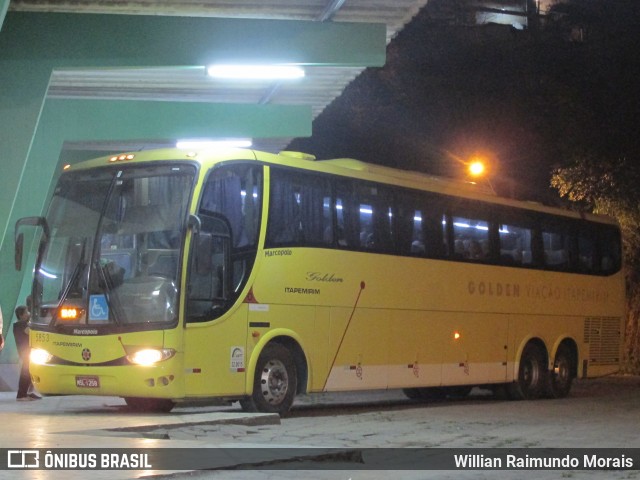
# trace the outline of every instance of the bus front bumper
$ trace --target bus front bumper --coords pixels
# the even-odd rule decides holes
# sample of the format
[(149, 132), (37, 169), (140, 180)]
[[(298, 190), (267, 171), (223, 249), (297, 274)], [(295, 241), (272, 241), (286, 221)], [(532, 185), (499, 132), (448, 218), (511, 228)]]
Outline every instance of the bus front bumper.
[(124, 366), (80, 366), (58, 365), (36, 365), (32, 363), (30, 367), (30, 372), (34, 386), (41, 393), (47, 395), (89, 395), (152, 398), (179, 399), (184, 397), (184, 391), (182, 385), (180, 371), (181, 359), (179, 355), (170, 359), (151, 366), (128, 365)]

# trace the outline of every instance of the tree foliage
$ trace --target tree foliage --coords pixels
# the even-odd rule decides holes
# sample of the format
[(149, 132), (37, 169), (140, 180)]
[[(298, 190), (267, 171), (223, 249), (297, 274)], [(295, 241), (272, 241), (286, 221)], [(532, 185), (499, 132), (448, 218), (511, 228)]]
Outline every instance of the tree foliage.
[(552, 172), (551, 185), (559, 194), (577, 207), (616, 218), (622, 231), (627, 287), (627, 308), (626, 351), (628, 368), (636, 373), (640, 372), (640, 167), (638, 160), (640, 154), (640, 143), (635, 132), (635, 121), (638, 117), (638, 74), (640, 70), (640, 58), (634, 48), (638, 40), (637, 22), (640, 17), (640, 4), (631, 0), (574, 0), (556, 6), (556, 13), (561, 13), (560, 23), (577, 24), (586, 29), (589, 41), (585, 46), (592, 63), (587, 70), (593, 73), (594, 86), (592, 96), (596, 104), (592, 109), (598, 122), (595, 128), (587, 130), (583, 144), (571, 148), (570, 159)]
[(581, 208), (616, 218), (620, 225), (622, 233), (627, 285), (627, 298), (626, 361), (628, 369), (637, 373), (640, 369), (640, 193), (640, 165), (625, 158), (605, 159), (585, 155), (576, 159), (566, 167), (557, 168), (552, 175), (551, 184), (559, 194)]

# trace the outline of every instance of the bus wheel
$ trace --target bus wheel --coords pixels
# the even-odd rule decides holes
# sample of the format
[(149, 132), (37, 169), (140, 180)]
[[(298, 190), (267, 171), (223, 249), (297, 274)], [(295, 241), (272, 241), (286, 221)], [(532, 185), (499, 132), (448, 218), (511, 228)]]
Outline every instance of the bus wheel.
[(256, 368), (253, 390), (253, 394), (249, 397), (240, 401), (243, 410), (253, 412), (276, 413), (282, 416), (289, 410), (293, 402), (297, 387), (296, 368), (289, 350), (281, 345), (274, 343), (266, 346), (259, 356)]
[(534, 399), (538, 398), (544, 393), (546, 385), (547, 364), (544, 353), (540, 347), (532, 343), (526, 346), (522, 353), (519, 366), (518, 378), (515, 382), (511, 384), (509, 389), (511, 398), (518, 400), (525, 399)]
[(573, 357), (567, 347), (561, 346), (558, 350), (555, 357), (553, 368), (549, 373), (548, 378), (547, 393), (552, 398), (562, 398), (567, 396), (571, 388), (573, 379), (572, 371)]
[(134, 397), (125, 397), (124, 399), (128, 407), (133, 410), (142, 412), (146, 412), (169, 413), (174, 407), (176, 402), (166, 399), (158, 399)]

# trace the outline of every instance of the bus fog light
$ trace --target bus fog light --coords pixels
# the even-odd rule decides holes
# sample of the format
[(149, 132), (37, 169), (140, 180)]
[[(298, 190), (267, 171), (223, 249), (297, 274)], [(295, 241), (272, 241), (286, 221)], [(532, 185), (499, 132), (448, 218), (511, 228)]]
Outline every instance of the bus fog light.
[(139, 350), (127, 356), (129, 361), (134, 364), (144, 366), (150, 366), (173, 357), (176, 353), (174, 349), (142, 349), (144, 350)]
[(45, 365), (49, 363), (53, 357), (50, 353), (42, 349), (36, 348), (31, 350), (30, 355), (30, 362), (37, 365)]

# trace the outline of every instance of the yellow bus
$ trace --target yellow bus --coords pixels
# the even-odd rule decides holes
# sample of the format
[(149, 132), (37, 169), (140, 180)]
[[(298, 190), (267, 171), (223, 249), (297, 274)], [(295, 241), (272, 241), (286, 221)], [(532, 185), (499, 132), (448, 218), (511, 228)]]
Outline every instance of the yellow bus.
[(619, 228), (610, 219), (497, 197), (473, 185), (346, 159), (316, 161), (313, 156), (292, 152), (272, 154), (245, 149), (186, 151), (170, 149), (117, 155), (78, 163), (61, 173), (45, 217), (26, 217), (16, 223), (16, 266), (20, 268), (25, 226), (38, 226), (40, 239), (32, 286), (31, 373), (36, 388), (44, 394), (121, 396), (134, 409), (166, 411), (183, 401), (239, 400), (245, 410), (285, 414), (300, 393), (376, 389), (400, 389), (415, 399), (467, 394), (473, 386), (505, 390), (513, 398), (563, 397), (569, 393), (573, 379), (611, 374), (619, 369), (623, 344), (624, 292)]

